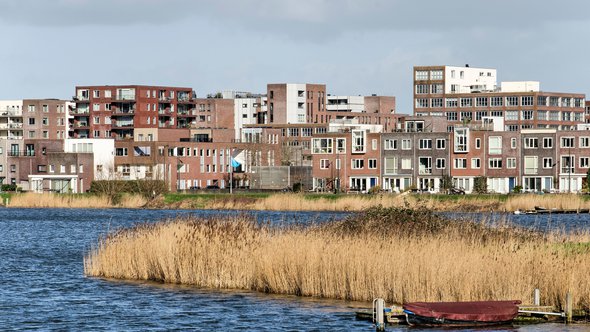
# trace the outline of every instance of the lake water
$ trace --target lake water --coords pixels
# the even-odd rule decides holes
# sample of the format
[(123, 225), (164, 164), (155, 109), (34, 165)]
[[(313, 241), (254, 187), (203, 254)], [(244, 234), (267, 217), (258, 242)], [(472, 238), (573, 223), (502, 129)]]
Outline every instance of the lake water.
[[(83, 331), (122, 330), (127, 331), (198, 330), (287, 330), (291, 331), (328, 330), (348, 331), (375, 330), (370, 322), (355, 320), (354, 309), (366, 307), (366, 303), (314, 299), (236, 291), (203, 290), (190, 287), (141, 282), (127, 282), (83, 277), (82, 259), (84, 254), (100, 235), (115, 228), (131, 226), (136, 223), (189, 214), (206, 215), (221, 212), (217, 211), (93, 209), (0, 209), (0, 330), (78, 330)], [(338, 218), (344, 214), (293, 212), (255, 212), (258, 219), (285, 222)], [(504, 331), (584, 331), (590, 329), (584, 326), (566, 326), (558, 324), (520, 327)], [(404, 327), (388, 327), (388, 331), (406, 331)]]

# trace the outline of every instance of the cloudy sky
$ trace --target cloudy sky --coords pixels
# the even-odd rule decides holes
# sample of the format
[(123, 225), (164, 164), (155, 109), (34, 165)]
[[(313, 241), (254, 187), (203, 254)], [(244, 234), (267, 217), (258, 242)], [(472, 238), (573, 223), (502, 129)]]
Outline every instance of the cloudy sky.
[(0, 99), (41, 98), (72, 98), (75, 85), (155, 84), (193, 87), (199, 96), (222, 90), (265, 92), (267, 83), (292, 82), (326, 83), (328, 93), (343, 95), (371, 94), (396, 95), (399, 113), (411, 113), (412, 69), (413, 65), (463, 65), (467, 63), (474, 67), (497, 68), (500, 80), (539, 80), (544, 91), (590, 93), (589, 39), (590, 25), (590, 1), (506, 0), (421, 0), (108, 0), (0, 0)]

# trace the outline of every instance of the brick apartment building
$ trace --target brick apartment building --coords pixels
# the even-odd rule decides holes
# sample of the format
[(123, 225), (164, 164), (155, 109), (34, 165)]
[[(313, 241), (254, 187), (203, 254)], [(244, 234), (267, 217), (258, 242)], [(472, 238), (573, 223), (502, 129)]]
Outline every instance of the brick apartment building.
[(133, 139), (137, 128), (148, 140), (153, 139), (158, 128), (185, 128), (198, 118), (194, 113), (195, 107), (195, 94), (191, 88), (133, 85), (122, 85), (118, 86), (77, 86), (74, 98), (76, 106), (72, 113), (72, 118), (70, 138), (100, 138)]
[(472, 68), (467, 65), (463, 67), (443, 66), (414, 66), (413, 98), (415, 115), (423, 115), (446, 116), (451, 125), (464, 124), (474, 121), (479, 122), (484, 116), (503, 117), (506, 131), (517, 131), (523, 129), (550, 128), (565, 130), (574, 130), (577, 123), (584, 122), (585, 114), (585, 94), (547, 92), (541, 91), (539, 82), (530, 81), (520, 82), (503, 82), (498, 85), (496, 81), (496, 70), (485, 68)]

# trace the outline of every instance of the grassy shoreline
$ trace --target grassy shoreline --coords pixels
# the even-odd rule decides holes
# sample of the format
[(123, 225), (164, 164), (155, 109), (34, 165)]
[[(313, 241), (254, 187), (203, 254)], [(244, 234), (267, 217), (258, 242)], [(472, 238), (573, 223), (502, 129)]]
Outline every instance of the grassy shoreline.
[(470, 222), (446, 220), (425, 209), (386, 208), (378, 207), (340, 221), (309, 226), (287, 225), (276, 227), (257, 223), (246, 215), (203, 219), (178, 219), (121, 230), (104, 236), (84, 257), (84, 271), (87, 276), (123, 279), (147, 280), (209, 288), (254, 290), (260, 292), (364, 301), (380, 297), (391, 303), (411, 301), (454, 301), (504, 299), (520, 299), (529, 303), (533, 288), (542, 289), (544, 304), (562, 308), (566, 292), (573, 292), (575, 305), (583, 309), (590, 308), (590, 247), (588, 234), (541, 234), (504, 225), (488, 226)]
[(590, 197), (586, 195), (564, 194), (542, 195), (527, 194), (511, 195), (421, 195), (403, 194), (397, 195), (385, 194), (371, 195), (268, 193), (237, 193), (232, 195), (225, 193), (204, 193), (194, 194), (170, 193), (151, 199), (135, 194), (124, 194), (115, 205), (108, 197), (89, 194), (40, 194), (28, 193), (10, 194), (2, 193), (2, 204), (8, 203), (5, 207), (31, 207), (35, 208), (52, 207), (75, 208), (141, 208), (164, 209), (212, 209), (245, 210), (304, 211), (362, 211), (373, 206), (418, 208), (423, 207), (436, 211), (487, 212), (491, 211), (508, 212), (534, 209), (535, 205), (550, 208), (574, 210), (581, 209), (590, 209)]

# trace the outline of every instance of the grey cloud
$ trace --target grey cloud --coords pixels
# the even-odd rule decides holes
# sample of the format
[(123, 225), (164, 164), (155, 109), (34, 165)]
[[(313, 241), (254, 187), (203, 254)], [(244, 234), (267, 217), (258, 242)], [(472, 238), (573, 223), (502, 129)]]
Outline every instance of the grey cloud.
[(517, 1), (509, 0), (481, 1), (465, 0), (443, 1), (438, 0), (422, 1), (387, 0), (182, 0), (0, 0), (0, 20), (28, 25), (53, 26), (149, 24), (153, 25), (168, 24), (185, 19), (206, 19), (213, 24), (218, 23), (234, 25), (244, 29), (263, 30), (268, 33), (274, 32), (294, 36), (302, 32), (313, 32), (326, 34), (352, 30), (433, 30), (466, 29), (486, 27), (523, 28), (539, 26), (545, 23), (563, 20), (586, 20), (590, 1), (562, 0), (559, 7), (563, 9), (564, 15), (556, 15), (555, 2), (526, 0)]

